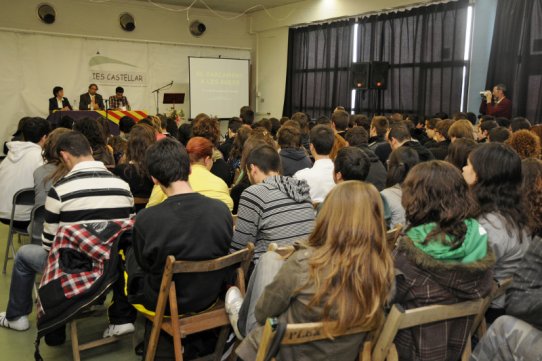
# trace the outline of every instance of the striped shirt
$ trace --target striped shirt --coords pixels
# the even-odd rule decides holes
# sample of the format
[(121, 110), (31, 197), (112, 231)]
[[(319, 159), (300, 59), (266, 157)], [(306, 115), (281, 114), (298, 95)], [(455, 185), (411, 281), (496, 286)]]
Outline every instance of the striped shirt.
[(231, 252), (244, 248), (249, 241), (255, 243), (255, 251), (254, 262), (258, 260), (260, 255), (266, 251), (269, 244), (273, 242), (282, 245), (290, 244), (297, 240), (302, 240), (308, 237), (314, 226), (315, 213), (313, 209), (309, 193), (309, 187), (305, 181), (283, 176), (272, 176), (266, 178), (262, 183), (250, 186), (241, 195), (239, 206), (237, 223), (233, 239)]
[(45, 250), (49, 251), (59, 227), (84, 221), (98, 221), (131, 218), (134, 214), (134, 201), (128, 184), (108, 171), (102, 162), (92, 161), (84, 161), (75, 165), (71, 171), (54, 185), (49, 192), (45, 204), (45, 220), (43, 228), (42, 243)]

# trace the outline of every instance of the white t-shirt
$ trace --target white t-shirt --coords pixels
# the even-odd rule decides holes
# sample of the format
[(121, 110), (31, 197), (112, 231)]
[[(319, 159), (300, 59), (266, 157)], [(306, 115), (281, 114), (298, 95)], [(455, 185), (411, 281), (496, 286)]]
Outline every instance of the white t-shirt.
[(310, 194), (312, 201), (319, 203), (323, 202), (328, 193), (335, 185), (333, 178), (334, 164), (331, 159), (319, 159), (321, 160), (316, 160), (312, 168), (307, 168), (300, 170), (294, 174), (294, 178), (305, 180), (308, 184), (310, 188)]

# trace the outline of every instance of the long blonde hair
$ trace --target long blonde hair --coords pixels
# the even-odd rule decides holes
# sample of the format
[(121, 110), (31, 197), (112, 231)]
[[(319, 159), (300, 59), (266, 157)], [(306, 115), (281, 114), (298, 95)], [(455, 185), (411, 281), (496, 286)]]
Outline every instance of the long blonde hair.
[(309, 284), (315, 283), (315, 294), (308, 306), (322, 305), (323, 311), (323, 322), (336, 321), (335, 326), (328, 327), (326, 333), (339, 333), (358, 325), (372, 330), (381, 322), (383, 315), (383, 307), (392, 284), (394, 275), (393, 261), (387, 244), (382, 201), (379, 193), (373, 185), (358, 181), (348, 181), (335, 186), (328, 195), (318, 215), (315, 228), (308, 240), (309, 245), (316, 248), (309, 261)]

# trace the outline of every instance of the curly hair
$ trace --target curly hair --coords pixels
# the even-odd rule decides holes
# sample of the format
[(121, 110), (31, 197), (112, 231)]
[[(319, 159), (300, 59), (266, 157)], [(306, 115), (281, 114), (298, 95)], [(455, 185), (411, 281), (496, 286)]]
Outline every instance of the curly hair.
[(214, 147), (218, 146), (220, 139), (220, 127), (217, 118), (212, 118), (205, 114), (201, 113), (196, 116), (193, 122), (192, 132), (194, 136), (198, 136), (206, 138), (213, 143)]
[(459, 138), (454, 142), (450, 144), (448, 149), (448, 153), (445, 160), (455, 166), (460, 170), (467, 164), (468, 157), (473, 150), (477, 148), (479, 144), (475, 141), (471, 139), (467, 138)]
[(540, 139), (535, 133), (528, 130), (523, 129), (512, 133), (510, 137), (505, 143), (509, 145), (517, 152), (521, 159), (534, 158), (539, 158), (541, 153)]
[(229, 155), (229, 159), (233, 160), (241, 158), (243, 150), (243, 146), (252, 133), (252, 129), (246, 126), (239, 128), (234, 139), (233, 145)]
[(95, 150), (100, 147), (105, 147), (106, 145), (105, 132), (104, 134), (103, 125), (99, 122), (90, 118), (83, 118), (76, 121), (73, 129), (82, 133), (86, 137), (90, 144), (92, 149)]
[[(467, 231), (467, 227), (464, 221), (477, 215), (478, 209), (476, 200), (468, 190), (468, 186), (459, 170), (451, 164), (444, 161), (435, 160), (418, 164), (412, 168), (402, 185), (402, 204), (405, 210), (405, 216), (409, 225), (407, 229), (429, 223), (436, 223), (437, 227), (428, 234), (424, 242), (426, 244), (432, 241), (437, 240), (450, 246), (454, 249), (461, 246)], [(446, 240), (446, 235), (451, 236), (450, 240)]]
[(522, 171), (523, 175), (522, 188), (522, 195), (526, 206), (529, 219), (529, 228), (534, 235), (542, 236), (542, 160), (530, 158), (522, 161)]

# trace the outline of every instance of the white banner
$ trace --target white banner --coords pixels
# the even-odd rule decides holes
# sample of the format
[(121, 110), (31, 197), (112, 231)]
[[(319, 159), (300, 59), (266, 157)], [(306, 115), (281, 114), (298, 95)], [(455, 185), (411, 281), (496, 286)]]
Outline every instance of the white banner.
[(176, 106), (177, 110), (182, 110), (188, 116), (190, 98), (189, 91), (188, 56), (223, 57), (250, 59), (250, 51), (244, 50), (194, 47), (122, 41), (98, 40), (48, 35), (19, 33), (0, 30), (0, 44), (2, 44), (2, 55), (0, 59), (0, 78), (2, 82), (0, 89), (0, 106), (2, 110), (3, 125), (0, 132), (0, 142), (8, 141), (16, 128), (20, 118), (27, 116), (39, 116), (46, 117), (48, 113), (48, 99), (53, 96), (52, 89), (56, 86), (63, 86), (65, 96), (76, 109), (79, 104), (79, 96), (87, 91), (90, 83), (97, 83), (99, 92), (105, 99), (114, 94), (117, 86), (123, 87), (132, 109), (146, 111), (152, 114), (156, 113), (156, 93), (151, 92), (173, 81), (173, 85), (160, 91), (159, 104), (159, 112), (165, 112), (172, 106), (162, 104), (164, 93), (185, 93), (185, 104)]

